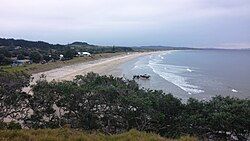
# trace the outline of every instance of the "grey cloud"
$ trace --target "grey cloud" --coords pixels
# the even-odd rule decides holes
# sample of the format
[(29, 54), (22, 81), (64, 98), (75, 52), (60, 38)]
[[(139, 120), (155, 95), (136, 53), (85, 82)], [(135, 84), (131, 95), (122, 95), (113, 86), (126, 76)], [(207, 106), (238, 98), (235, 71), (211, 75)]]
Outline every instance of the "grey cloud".
[[(102, 44), (133, 45), (154, 44), (182, 46), (209, 46), (219, 44), (241, 43), (244, 44), (250, 41), (250, 0), (156, 0), (83, 0), (16, 0), (0, 0), (2, 6), (0, 10), (0, 36), (9, 37), (25, 38), (37, 40), (44, 40), (54, 42), (68, 43), (74, 40), (85, 40), (91, 43)], [(210, 38), (212, 36), (217, 38)]]

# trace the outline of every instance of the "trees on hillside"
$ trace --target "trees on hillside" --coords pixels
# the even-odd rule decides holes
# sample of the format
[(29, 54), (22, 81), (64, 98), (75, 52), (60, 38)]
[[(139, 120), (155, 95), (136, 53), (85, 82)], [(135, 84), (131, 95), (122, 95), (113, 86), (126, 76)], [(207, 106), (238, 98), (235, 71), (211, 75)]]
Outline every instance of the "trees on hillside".
[(0, 48), (0, 65), (7, 65), (11, 63), (11, 58), (10, 60), (11, 56), (11, 55), (9, 51), (3, 48)]
[(0, 65), (9, 65), (13, 62), (10, 60), (16, 57), (21, 60), (26, 58), (31, 60), (35, 63), (39, 63), (44, 60), (48, 61), (53, 60), (58, 60), (60, 59), (60, 55), (63, 54), (64, 55), (64, 59), (68, 60), (73, 58), (76, 54), (76, 52), (81, 51), (86, 51), (91, 53), (92, 54), (104, 53), (125, 52), (130, 52), (134, 51), (132, 48), (128, 47), (114, 47), (102, 46), (90, 45), (86, 43), (76, 42), (68, 45), (52, 44), (47, 43), (42, 41), (36, 41), (38, 42), (22, 40), (8, 39), (0, 38)]
[(4, 54), (0, 54), (0, 65), (7, 65), (11, 63), (11, 60), (3, 55)]
[(29, 59), (36, 63), (38, 63), (42, 61), (43, 60), (43, 56), (38, 52), (36, 51), (32, 51), (34, 52), (31, 52), (29, 56), (31, 58)]
[(25, 56), (21, 54), (17, 56), (17, 59), (20, 60), (24, 60), (25, 58)]
[(63, 53), (65, 59), (73, 59), (73, 58), (75, 55), (76, 54), (74, 50), (68, 49), (69, 50), (65, 50)]

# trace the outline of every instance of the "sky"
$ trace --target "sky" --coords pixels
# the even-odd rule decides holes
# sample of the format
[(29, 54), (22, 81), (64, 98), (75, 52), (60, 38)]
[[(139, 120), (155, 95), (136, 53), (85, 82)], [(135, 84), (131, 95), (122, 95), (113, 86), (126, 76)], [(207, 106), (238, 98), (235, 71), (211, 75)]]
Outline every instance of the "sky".
[(103, 45), (136, 46), (152, 45), (175, 46), (202, 47), (237, 48), (250, 48), (250, 0), (0, 0), (1, 7), (0, 10), (0, 37), (5, 38), (12, 38), (32, 40), (39, 40), (46, 41), (50, 43), (55, 43), (66, 44), (75, 41), (84, 41), (92, 44)]

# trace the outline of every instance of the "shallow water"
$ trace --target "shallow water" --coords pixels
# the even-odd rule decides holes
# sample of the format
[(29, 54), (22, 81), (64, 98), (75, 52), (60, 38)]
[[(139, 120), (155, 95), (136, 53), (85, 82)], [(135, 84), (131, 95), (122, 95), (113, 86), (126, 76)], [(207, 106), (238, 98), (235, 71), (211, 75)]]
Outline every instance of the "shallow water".
[(167, 51), (138, 58), (128, 62), (120, 66), (122, 73), (126, 78), (131, 79), (134, 74), (150, 74), (151, 76), (150, 80), (136, 80), (141, 86), (146, 88), (162, 90), (167, 93), (171, 93), (176, 96), (184, 100), (188, 99), (190, 97), (207, 100), (216, 95), (231, 96), (242, 98), (250, 98), (250, 51), (236, 50), (188, 50), (184, 51)]

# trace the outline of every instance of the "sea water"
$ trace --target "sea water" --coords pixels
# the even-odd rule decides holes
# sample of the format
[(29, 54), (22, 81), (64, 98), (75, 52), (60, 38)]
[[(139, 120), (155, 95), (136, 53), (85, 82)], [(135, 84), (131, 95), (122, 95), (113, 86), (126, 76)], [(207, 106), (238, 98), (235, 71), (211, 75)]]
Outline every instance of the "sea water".
[(152, 76), (149, 80), (141, 79), (136, 79), (136, 80), (140, 86), (146, 89), (151, 89), (162, 90), (166, 93), (170, 93), (177, 97), (181, 98), (184, 101), (191, 97), (204, 100), (208, 100), (217, 95), (238, 97), (239, 98), (250, 98), (250, 50), (182, 50), (180, 51), (168, 51), (156, 53), (138, 58), (128, 62), (120, 66), (123, 76), (128, 79), (132, 79), (133, 75), (148, 74)]

